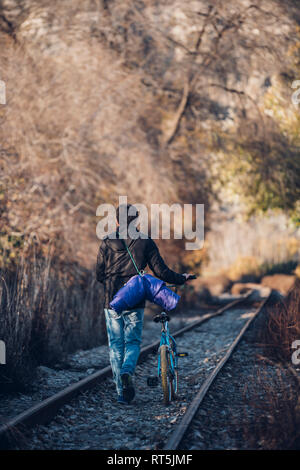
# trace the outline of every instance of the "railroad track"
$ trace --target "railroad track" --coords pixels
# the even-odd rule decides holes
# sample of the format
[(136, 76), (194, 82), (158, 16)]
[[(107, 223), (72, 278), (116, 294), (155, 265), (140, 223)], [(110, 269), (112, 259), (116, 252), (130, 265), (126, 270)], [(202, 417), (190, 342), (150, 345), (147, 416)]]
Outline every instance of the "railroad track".
[[(0, 428), (0, 448), (5, 448), (18, 440), (20, 436), (29, 429), (37, 425), (44, 425), (51, 422), (63, 406), (71, 401), (78, 395), (88, 391), (96, 387), (107, 378), (111, 376), (111, 368), (108, 366), (71, 385), (18, 415), (4, 424)], [(259, 313), (263, 307), (267, 299), (265, 298), (246, 323), (244, 323), (238, 334), (214, 369), (205, 380), (195, 397), (186, 411), (182, 419), (175, 427), (174, 431), (168, 435), (167, 443), (164, 443), (164, 449), (177, 449), (185, 434), (207, 391), (217, 375), (228, 360), (240, 340), (254, 319)], [(232, 302), (221, 308), (215, 312), (203, 315), (202, 318), (173, 333), (173, 337), (180, 337), (189, 332), (196, 331), (205, 323), (218, 317), (242, 304), (251, 297), (252, 290), (239, 299)], [(159, 345), (159, 340), (142, 348), (139, 360), (139, 364), (145, 362), (151, 354), (156, 351)], [(159, 448), (163, 448), (158, 444)]]
[(201, 404), (212, 384), (222, 369), (228, 361), (239, 343), (253, 321), (261, 311), (270, 296), (270, 293), (262, 302), (237, 335), (224, 355), (217, 364), (216, 366), (203, 383), (199, 391), (190, 405), (181, 422), (176, 427), (176, 428), (169, 438), (163, 449), (165, 450), (174, 450), (178, 449), (192, 423), (195, 416)]

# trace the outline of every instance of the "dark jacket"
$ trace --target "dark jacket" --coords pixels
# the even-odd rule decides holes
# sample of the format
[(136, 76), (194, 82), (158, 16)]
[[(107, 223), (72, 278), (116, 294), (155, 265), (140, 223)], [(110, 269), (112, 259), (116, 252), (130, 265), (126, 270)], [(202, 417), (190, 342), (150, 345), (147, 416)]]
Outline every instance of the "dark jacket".
[[(137, 274), (136, 270), (124, 244), (124, 240), (117, 238), (113, 239), (108, 237), (101, 242), (97, 258), (96, 275), (98, 281), (104, 284), (104, 290), (105, 294), (104, 307), (109, 309), (109, 304), (119, 289), (133, 276)], [(164, 262), (154, 241), (149, 237), (147, 238), (139, 238), (135, 240), (129, 239), (125, 241), (140, 271), (145, 269), (147, 264), (153, 272), (155, 276), (167, 283), (180, 285), (185, 283), (185, 277), (169, 269)], [(135, 308), (142, 308), (146, 304), (143, 302), (135, 306)]]

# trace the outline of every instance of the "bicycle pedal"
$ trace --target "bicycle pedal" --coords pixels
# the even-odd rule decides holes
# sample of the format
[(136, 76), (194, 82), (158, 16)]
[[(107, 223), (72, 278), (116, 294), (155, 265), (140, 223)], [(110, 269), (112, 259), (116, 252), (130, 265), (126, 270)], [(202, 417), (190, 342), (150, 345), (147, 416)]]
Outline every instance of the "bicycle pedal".
[(147, 380), (147, 385), (151, 387), (153, 387), (158, 386), (159, 382), (159, 381), (158, 377), (148, 377)]
[(177, 357), (187, 357), (189, 355), (188, 352), (178, 352), (177, 355)]

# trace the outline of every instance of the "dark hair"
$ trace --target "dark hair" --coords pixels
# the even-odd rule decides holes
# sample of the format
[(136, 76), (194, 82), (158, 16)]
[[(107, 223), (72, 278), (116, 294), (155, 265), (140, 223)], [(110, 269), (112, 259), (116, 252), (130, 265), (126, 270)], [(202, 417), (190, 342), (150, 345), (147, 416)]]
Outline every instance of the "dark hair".
[[(135, 206), (134, 206), (130, 204), (120, 204), (116, 210), (116, 217), (119, 224), (120, 222), (120, 212), (121, 210), (125, 212), (127, 216), (127, 226), (134, 220), (139, 216), (139, 213)], [(135, 214), (137, 215), (128, 215), (129, 211), (137, 213)]]

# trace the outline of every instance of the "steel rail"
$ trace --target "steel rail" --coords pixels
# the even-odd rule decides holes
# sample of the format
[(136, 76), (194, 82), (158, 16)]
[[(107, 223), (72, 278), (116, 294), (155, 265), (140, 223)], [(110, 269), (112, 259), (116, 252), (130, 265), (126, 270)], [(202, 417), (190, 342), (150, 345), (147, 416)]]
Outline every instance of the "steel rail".
[(219, 373), (232, 355), (236, 347), (248, 329), (250, 325), (262, 310), (270, 296), (271, 292), (270, 290), (267, 296), (255, 311), (252, 317), (244, 325), (230, 346), (221, 360), (217, 364), (213, 371), (209, 375), (202, 385), (199, 391), (189, 406), (181, 421), (174, 430), (162, 450), (177, 450), (183, 439), (192, 422), (192, 421), (208, 391)]
[[(8, 441), (13, 438), (14, 434), (22, 429), (31, 427), (37, 424), (44, 424), (50, 421), (62, 406), (83, 391), (93, 388), (98, 383), (107, 377), (112, 375), (111, 367), (108, 366), (70, 385), (62, 390), (34, 405), (23, 412), (10, 419), (5, 423), (0, 426), (0, 448), (7, 444)], [(203, 315), (200, 319), (172, 333), (172, 336), (177, 337), (197, 327), (210, 319), (223, 314), (227, 310), (243, 302), (249, 298), (254, 291), (251, 290), (239, 298), (229, 303), (215, 312)], [(145, 360), (148, 355), (157, 350), (160, 343), (160, 339), (142, 348), (139, 357), (139, 363)]]

